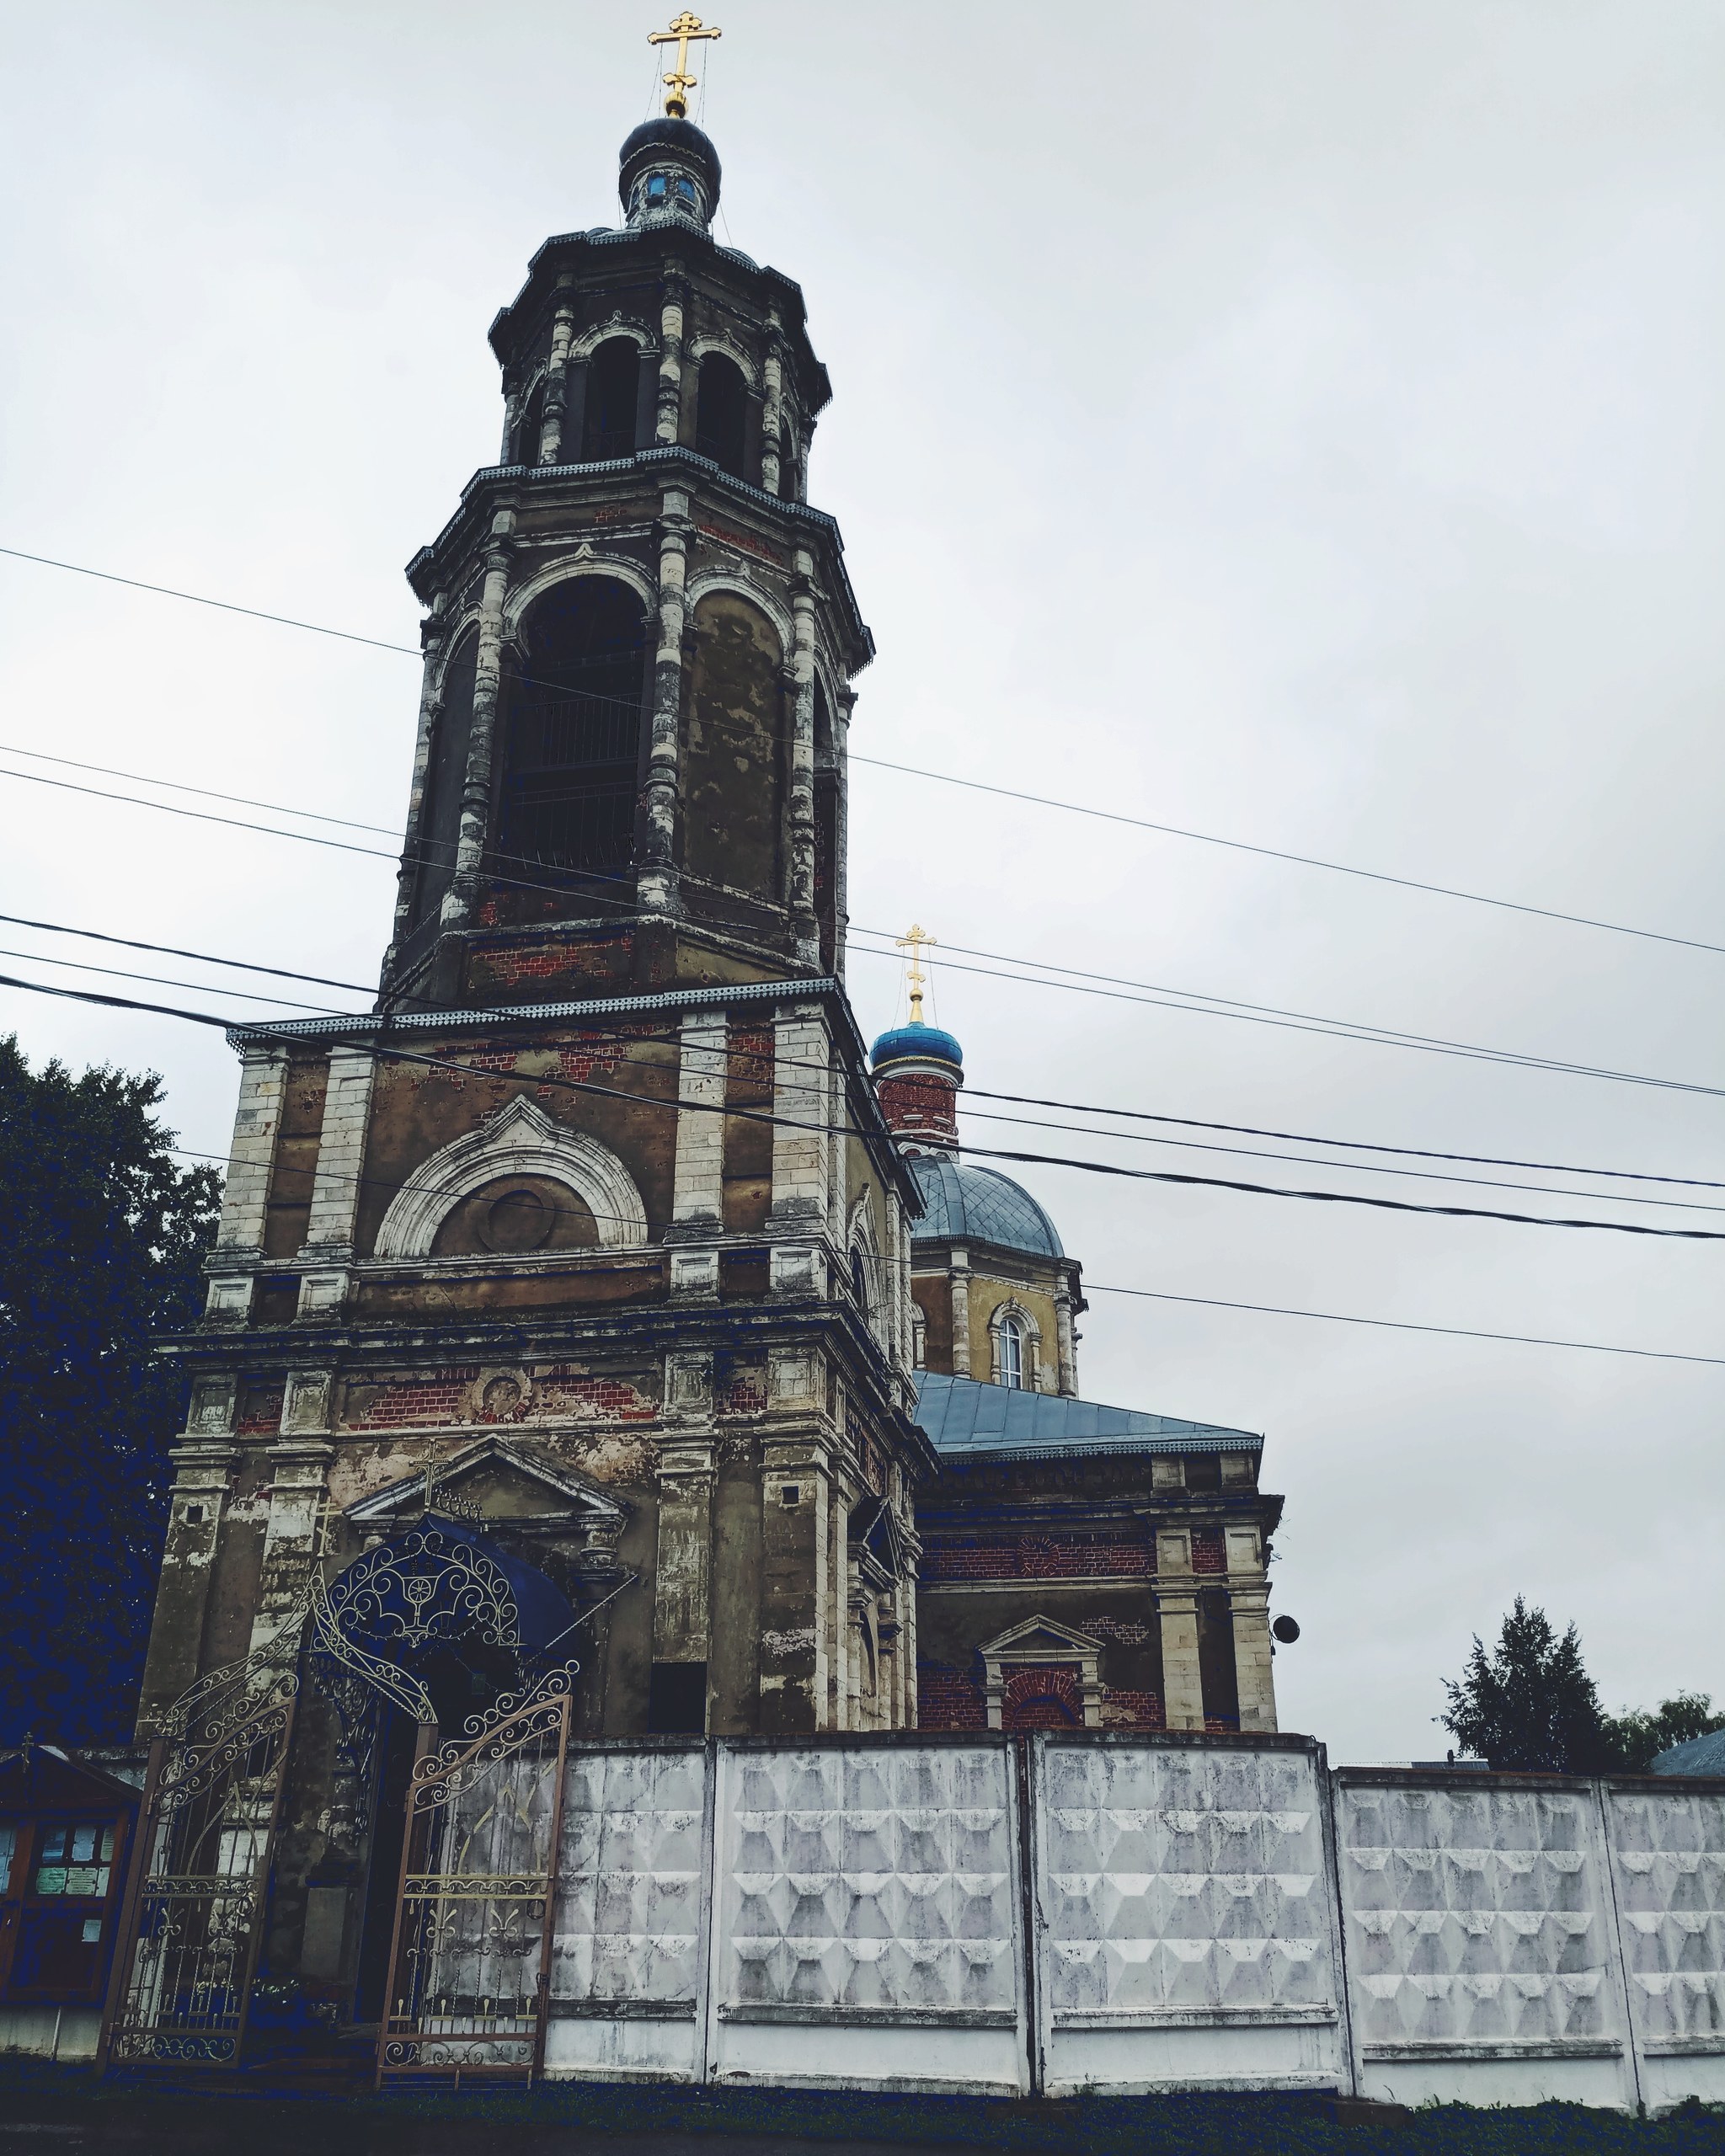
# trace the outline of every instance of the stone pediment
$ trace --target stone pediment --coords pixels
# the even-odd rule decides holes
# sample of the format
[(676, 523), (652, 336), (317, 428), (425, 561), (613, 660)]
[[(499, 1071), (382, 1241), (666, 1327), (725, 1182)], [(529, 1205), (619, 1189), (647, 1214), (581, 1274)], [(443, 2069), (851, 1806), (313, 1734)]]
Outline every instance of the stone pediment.
[(611, 1551), (628, 1520), (630, 1506), (603, 1486), (568, 1466), (547, 1449), (520, 1438), (489, 1433), (435, 1464), (430, 1482), (424, 1472), (393, 1481), (345, 1508), (345, 1517), (357, 1527), (383, 1534), (432, 1509), (458, 1520), (510, 1529), (531, 1537), (581, 1544), (595, 1553)]
[(985, 1661), (994, 1659), (1033, 1660), (1100, 1657), (1101, 1641), (1055, 1619), (1038, 1615), (1018, 1624), (977, 1650)]

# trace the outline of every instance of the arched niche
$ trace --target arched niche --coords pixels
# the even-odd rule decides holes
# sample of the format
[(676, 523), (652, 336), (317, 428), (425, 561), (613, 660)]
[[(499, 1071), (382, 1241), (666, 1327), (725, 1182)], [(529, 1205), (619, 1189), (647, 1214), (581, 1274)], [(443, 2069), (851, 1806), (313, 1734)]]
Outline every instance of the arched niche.
[(587, 360), (580, 457), (587, 462), (629, 456), (636, 448), (641, 355), (635, 339), (623, 335), (611, 335), (599, 344)]
[(605, 879), (623, 874), (631, 858), (641, 751), (647, 646), (646, 611), (637, 591), (621, 579), (601, 574), (564, 579), (540, 593), (524, 611), (515, 634), (519, 655), (510, 686), (497, 846), (502, 875), (533, 878), (546, 870)]
[(782, 644), (772, 624), (761, 609), (735, 593), (718, 589), (702, 595), (692, 611), (695, 654), (689, 676), (683, 754), (684, 867), (691, 876), (771, 904), (781, 898), (781, 841), (785, 734)]
[(698, 453), (712, 459), (723, 471), (740, 479), (747, 479), (748, 387), (744, 374), (734, 360), (720, 352), (709, 350), (699, 363), (697, 395), (696, 446)]
[[(549, 1210), (573, 1200), (567, 1247), (585, 1246), (609, 1250), (640, 1247), (649, 1240), (645, 1207), (633, 1179), (617, 1156), (590, 1135), (560, 1124), (525, 1096), (519, 1096), (488, 1122), (441, 1150), (417, 1168), (391, 1201), (378, 1230), (374, 1255), (380, 1260), (399, 1261), (432, 1257), (446, 1222), (471, 1223), (479, 1241), (478, 1199), (489, 1191), (494, 1200), (516, 1190), (529, 1191)], [(521, 1249), (497, 1248), (491, 1253), (502, 1259), (532, 1256), (540, 1246)], [(583, 1219), (591, 1224), (590, 1241), (582, 1245)], [(487, 1201), (485, 1218), (491, 1222), (493, 1201)]]

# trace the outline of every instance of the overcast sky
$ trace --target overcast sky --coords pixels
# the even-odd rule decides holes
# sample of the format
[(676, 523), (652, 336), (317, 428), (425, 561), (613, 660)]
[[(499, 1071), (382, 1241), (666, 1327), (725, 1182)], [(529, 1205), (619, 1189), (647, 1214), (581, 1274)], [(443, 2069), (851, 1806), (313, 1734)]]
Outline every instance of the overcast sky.
[[(724, 237), (800, 280), (836, 396), (816, 436), (810, 496), (836, 515), (880, 658), (861, 680), (855, 749), (1273, 847), (1724, 944), (1725, 670), (1723, 16), (1712, 4), (1230, 0), (1111, 8), (717, 1), (702, 118), (724, 158)], [(616, 146), (647, 109), (658, 8), (563, 1), (25, 6), (3, 10), (0, 543), (414, 645), (418, 614), (400, 570), (496, 451), (502, 407), (484, 331), (545, 235), (615, 221)], [(1264, 1480), (1288, 1497), (1274, 1595), (1305, 1633), (1276, 1662), (1282, 1716), (1348, 1762), (1442, 1755), (1441, 1683), (1519, 1591), (1578, 1624), (1608, 1705), (1725, 1685), (1720, 1447), (1725, 1369), (1093, 1296), (1080, 1372), (1087, 1396), (1265, 1432)], [(1562, 926), (862, 768), (853, 780), (852, 889), (857, 924), (1217, 996), (1712, 1087), (1725, 1085), (1725, 956)], [(1391, 1145), (1725, 1180), (1725, 1097), (1520, 1069), (947, 971), (937, 999), (977, 1086)], [(0, 558), (0, 741), (398, 829), (416, 712), (413, 661)], [(1094, 1283), (1725, 1358), (1721, 1246), (1370, 1211), (1023, 1169)], [(3, 910), (367, 982), (387, 931), (391, 864), (0, 779)], [(0, 1018), (32, 1054), (158, 1069), (185, 1146), (226, 1152), (237, 1068), (219, 1033), (0, 990)], [(972, 1138), (1266, 1181), (1552, 1213), (1725, 1227), (1725, 1216), (1485, 1190), (1022, 1131), (969, 1121)], [(851, 985), (866, 1033), (893, 1017), (896, 969), (857, 952)], [(67, 958), (67, 941), (8, 926), (0, 947)], [(1464, 1169), (1592, 1193), (1588, 1178)], [(199, 969), (84, 949), (184, 980)], [(103, 985), (8, 957), (0, 970)]]

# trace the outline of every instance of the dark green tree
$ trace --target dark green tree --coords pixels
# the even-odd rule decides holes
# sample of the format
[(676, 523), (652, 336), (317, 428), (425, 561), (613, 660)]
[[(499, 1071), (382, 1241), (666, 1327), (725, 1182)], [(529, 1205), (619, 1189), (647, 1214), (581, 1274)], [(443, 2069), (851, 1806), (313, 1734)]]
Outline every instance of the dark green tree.
[(1530, 1769), (1577, 1774), (1603, 1772), (1615, 1764), (1613, 1749), (1594, 1685), (1583, 1663), (1579, 1636), (1573, 1622), (1560, 1638), (1541, 1609), (1531, 1608), (1518, 1595), (1490, 1656), (1477, 1635), (1465, 1674), (1459, 1683), (1445, 1681), (1450, 1710), (1438, 1718), (1465, 1751), (1500, 1769)]
[(0, 1452), (8, 1478), (0, 1515), (0, 1573), (7, 1614), (6, 1646), (0, 1656), (0, 1742), (13, 1743), (29, 1729), (40, 1738), (77, 1742), (124, 1739), (132, 1723), (171, 1477), (165, 1451), (180, 1422), (184, 1385), (172, 1367), (152, 1360), (152, 1336), (189, 1324), (197, 1311), (200, 1261), (213, 1235), (221, 1182), (211, 1167), (180, 1168), (170, 1155), (174, 1137), (151, 1113), (163, 1098), (160, 1079), (99, 1067), (76, 1077), (56, 1061), (33, 1073), (13, 1038), (0, 1038)]
[(1621, 1716), (1605, 1717), (1605, 1732), (1616, 1766), (1625, 1772), (1647, 1772), (1657, 1755), (1671, 1747), (1725, 1728), (1725, 1713), (1713, 1712), (1711, 1695), (1701, 1693), (1680, 1693), (1661, 1702), (1655, 1710), (1626, 1709)]

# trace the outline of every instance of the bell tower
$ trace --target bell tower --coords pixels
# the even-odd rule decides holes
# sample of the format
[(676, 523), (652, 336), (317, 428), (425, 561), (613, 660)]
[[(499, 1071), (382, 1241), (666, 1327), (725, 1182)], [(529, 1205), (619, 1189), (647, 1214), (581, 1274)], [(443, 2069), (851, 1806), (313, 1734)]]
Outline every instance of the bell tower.
[[(505, 395), (503, 446), (407, 573), (424, 609), (424, 679), (398, 898), (375, 1014), (235, 1029), (243, 1067), (232, 1156), (204, 1323), (174, 1345), (193, 1382), (145, 1688), (143, 1726), (168, 1726), (173, 1702), (213, 1666), (258, 1650), (378, 1544), (390, 1551), (423, 1516), (574, 1618), (543, 1629), (579, 1661), (576, 1733), (814, 1732), (915, 1725), (915, 1491), (935, 1470), (915, 1408), (908, 1224), (918, 1190), (880, 1110), (844, 990), (846, 744), (855, 676), (873, 656), (831, 517), (807, 501), (809, 440), (830, 392), (794, 282), (713, 238), (721, 161), (685, 111), (696, 19), (681, 17), (666, 112), (628, 135), (617, 165), (622, 221), (548, 239), (489, 332)], [(323, 1768), (307, 1762), (296, 1785), (315, 1807)]]
[(846, 740), (855, 675), (873, 654), (846, 574), (836, 523), (806, 501), (809, 440), (830, 387), (808, 338), (798, 286), (712, 237), (723, 175), (712, 141), (676, 109), (634, 130), (619, 153), (622, 226), (554, 237), (537, 251), (521, 291), (491, 325), (506, 406), (500, 461), (469, 481), (456, 515), (408, 570), (428, 614), (420, 729), (396, 921), (383, 982), (390, 1006), (494, 1002), (531, 980), (538, 992), (843, 974)]

